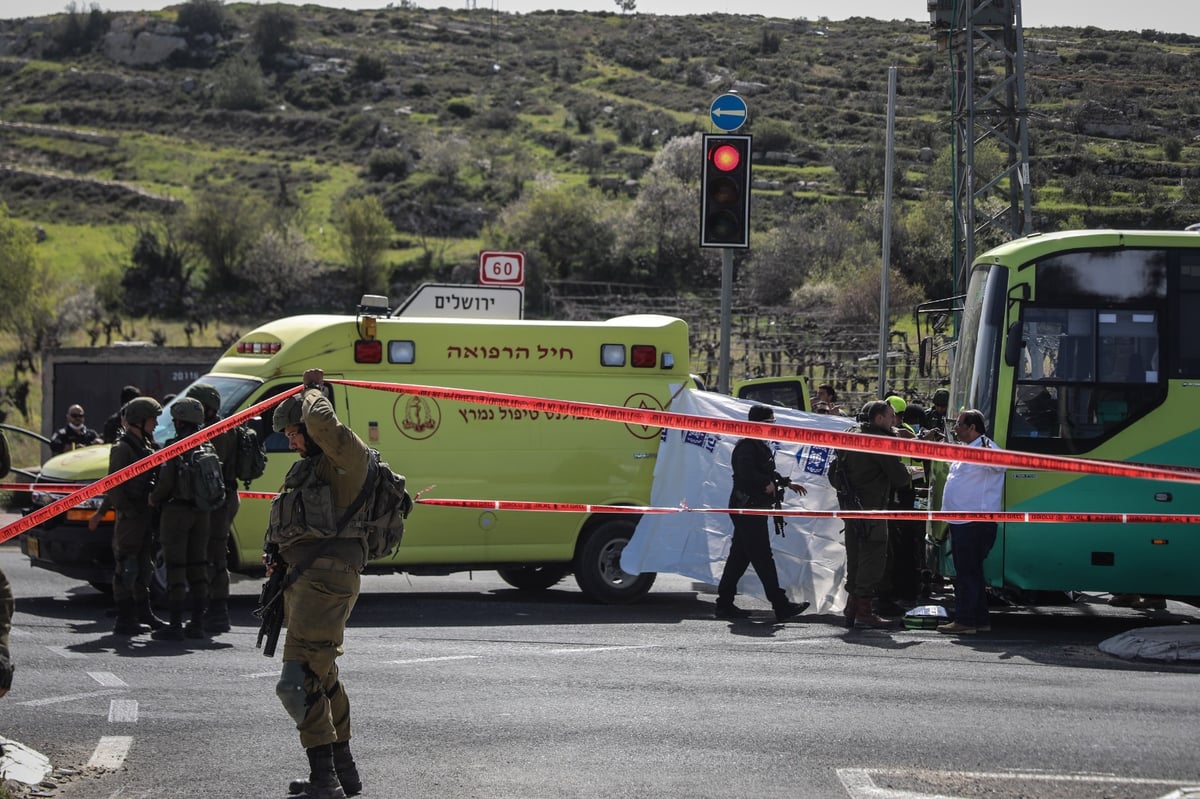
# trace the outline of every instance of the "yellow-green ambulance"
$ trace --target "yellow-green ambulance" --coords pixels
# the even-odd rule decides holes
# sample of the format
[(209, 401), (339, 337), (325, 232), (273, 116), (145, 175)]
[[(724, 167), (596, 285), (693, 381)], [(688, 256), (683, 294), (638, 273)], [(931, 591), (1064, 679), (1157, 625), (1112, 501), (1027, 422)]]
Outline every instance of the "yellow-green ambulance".
[[(362, 311), (356, 316), (308, 315), (277, 320), (253, 330), (230, 347), (200, 380), (218, 387), (224, 417), (298, 385), (305, 369), (321, 367), (327, 379), (453, 387), (659, 410), (668, 408), (673, 392), (690, 389), (688, 328), (684, 320), (656, 315), (636, 315), (595, 322), (373, 317)], [(661, 429), (336, 385), (332, 396), (338, 417), (407, 478), (409, 491), (432, 497), (638, 506), (648, 504)], [(582, 591), (597, 602), (634, 602), (651, 588), (654, 574), (630, 575), (619, 569), (620, 554), (636, 526), (637, 515), (501, 511), (418, 505), (409, 518), (403, 543), (392, 557), (371, 563), (369, 571), (432, 574), (488, 569), (520, 589), (546, 589), (572, 572)], [(90, 537), (82, 523), (64, 516), (23, 536), (22, 547), (34, 564), (103, 586), (111, 573), (107, 524)], [(231, 544), (230, 569), (250, 574), (259, 571), (269, 500), (247, 499), (235, 520)], [(282, 434), (272, 434), (268, 418), (257, 423), (269, 454), (266, 473), (249, 487), (253, 491), (276, 491), (295, 458)], [(107, 446), (76, 452), (70, 465), (47, 461), (42, 480), (92, 480), (106, 473)], [(168, 405), (155, 438), (161, 442), (172, 436)]]

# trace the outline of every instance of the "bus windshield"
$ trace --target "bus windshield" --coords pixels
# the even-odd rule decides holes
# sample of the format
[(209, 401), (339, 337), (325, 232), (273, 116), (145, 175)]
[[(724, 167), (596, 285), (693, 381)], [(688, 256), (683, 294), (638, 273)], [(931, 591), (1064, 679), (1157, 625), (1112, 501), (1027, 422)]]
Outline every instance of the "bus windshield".
[(965, 299), (959, 338), (951, 376), (950, 415), (961, 409), (972, 408), (979, 410), (987, 421), (989, 430), (994, 429), (999, 358), (1003, 334), (1004, 310), (1009, 270), (1005, 266), (980, 264), (973, 270)]

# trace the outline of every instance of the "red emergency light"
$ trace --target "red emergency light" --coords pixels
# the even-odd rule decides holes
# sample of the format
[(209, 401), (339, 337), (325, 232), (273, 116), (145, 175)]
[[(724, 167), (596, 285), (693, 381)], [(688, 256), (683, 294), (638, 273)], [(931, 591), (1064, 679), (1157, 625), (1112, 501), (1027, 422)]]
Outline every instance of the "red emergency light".
[(355, 342), (354, 349), (354, 359), (356, 363), (382, 363), (383, 345), (381, 341), (361, 339)]

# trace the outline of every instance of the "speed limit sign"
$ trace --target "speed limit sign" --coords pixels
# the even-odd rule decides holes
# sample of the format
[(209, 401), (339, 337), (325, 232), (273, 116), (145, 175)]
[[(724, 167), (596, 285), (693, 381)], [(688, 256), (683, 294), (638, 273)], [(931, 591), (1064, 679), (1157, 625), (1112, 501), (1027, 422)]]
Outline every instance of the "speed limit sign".
[(514, 252), (483, 251), (480, 255), (480, 268), (479, 281), (481, 285), (491, 285), (524, 286), (524, 252)]

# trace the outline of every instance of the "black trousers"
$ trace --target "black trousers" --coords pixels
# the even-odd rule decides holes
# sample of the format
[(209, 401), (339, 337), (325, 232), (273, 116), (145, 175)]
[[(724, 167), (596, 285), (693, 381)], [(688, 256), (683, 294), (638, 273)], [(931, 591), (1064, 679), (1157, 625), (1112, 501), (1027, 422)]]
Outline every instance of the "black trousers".
[(732, 604), (737, 591), (737, 584), (748, 568), (752, 564), (770, 602), (776, 605), (786, 600), (786, 596), (780, 587), (777, 570), (771, 549), (768, 516), (753, 516), (731, 515), (734, 528), (729, 554), (718, 588), (717, 603), (721, 605)]

